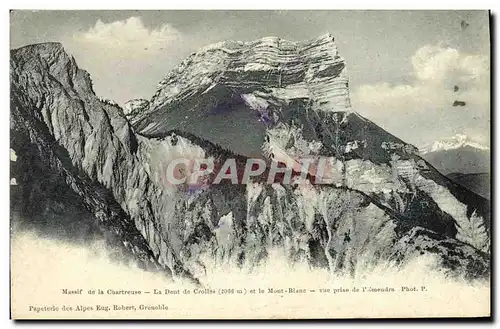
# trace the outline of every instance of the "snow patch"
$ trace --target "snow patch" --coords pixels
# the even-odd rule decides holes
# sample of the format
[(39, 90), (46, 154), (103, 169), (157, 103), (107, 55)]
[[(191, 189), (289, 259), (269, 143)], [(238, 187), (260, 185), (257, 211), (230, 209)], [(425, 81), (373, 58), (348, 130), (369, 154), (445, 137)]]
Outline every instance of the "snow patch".
[(253, 109), (258, 110), (266, 109), (269, 105), (269, 104), (266, 100), (256, 96), (257, 95), (251, 94), (241, 94), (242, 99), (244, 100), (245, 104)]
[(476, 142), (470, 139), (467, 135), (463, 134), (456, 134), (456, 135), (442, 140), (436, 141), (429, 146), (423, 148), (420, 154), (423, 154), (440, 151), (444, 151), (456, 149), (467, 146), (481, 150), (489, 150), (489, 147)]

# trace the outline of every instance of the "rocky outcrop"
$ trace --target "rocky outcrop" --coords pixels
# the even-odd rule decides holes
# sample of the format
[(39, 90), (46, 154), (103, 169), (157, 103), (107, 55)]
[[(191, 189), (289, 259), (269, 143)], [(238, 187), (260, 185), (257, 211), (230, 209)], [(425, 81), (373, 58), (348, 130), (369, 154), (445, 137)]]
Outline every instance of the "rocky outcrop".
[[(149, 110), (136, 118), (136, 121), (141, 121), (141, 117), (156, 111), (160, 108), (167, 107), (188, 102), (192, 97), (210, 93), (211, 89), (217, 86), (224, 86), (230, 89), (246, 89), (249, 93), (264, 87), (271, 97), (281, 100), (289, 100), (303, 98), (315, 103), (318, 107), (330, 109), (344, 109), (350, 107), (344, 59), (339, 55), (332, 35), (328, 34), (315, 40), (304, 42), (293, 42), (275, 37), (269, 37), (250, 42), (227, 41), (209, 46), (191, 55), (165, 77), (151, 101)], [(142, 132), (154, 132), (153, 126)]]
[(144, 99), (135, 99), (128, 101), (124, 104), (123, 109), (123, 113), (127, 116), (133, 116), (138, 115), (145, 109), (149, 106), (149, 101)]
[(166, 273), (170, 273), (169, 266), (161, 266), (145, 238), (136, 227), (134, 220), (123, 206), (127, 186), (119, 186), (123, 180), (130, 178), (133, 173), (124, 167), (119, 171), (115, 170), (120, 163), (134, 165), (134, 154), (137, 150), (137, 140), (119, 108), (99, 100), (94, 94), (88, 73), (78, 68), (73, 58), (66, 54), (61, 44), (55, 42), (25, 47), (11, 52), (11, 147), (16, 153), (18, 162), (26, 169), (18, 169), (19, 181), (19, 188), (35, 190), (45, 187), (46, 180), (40, 174), (35, 179), (23, 180), (27, 171), (46, 172), (45, 176), (56, 177), (78, 195), (104, 232), (105, 236), (115, 248), (121, 248), (143, 268), (161, 269)]
[[(64, 50), (60, 44), (44, 44), (25, 47), (11, 51), (11, 112), (12, 149), (31, 166), (43, 167), (75, 192), (112, 239), (130, 252), (131, 257), (166, 271), (196, 281), (203, 278), (211, 261), (256, 266), (265, 261), (272, 250), (282, 250), (290, 262), (306, 262), (311, 265), (349, 274), (388, 261), (403, 263), (420, 255), (395, 247), (412, 237), (416, 228), (429, 231), (428, 239), (435, 241), (435, 236), (453, 242), (423, 251), (442, 255), (441, 265), (453, 272), (466, 271), (470, 277), (485, 276), (484, 268), (489, 268), (487, 240), (490, 227), (483, 222), (483, 209), (466, 198), (458, 199), (455, 194), (462, 194), (430, 168), (415, 154), (416, 150), (349, 109), (347, 82), (344, 72), (344, 63), (337, 53), (330, 35), (310, 42), (296, 43), (270, 38), (247, 44), (230, 42), (210, 47), (190, 57), (167, 77), (147, 107), (126, 114), (117, 105), (99, 99), (93, 92), (91, 79)], [(242, 124), (249, 109), (259, 113), (259, 117), (244, 130), (249, 136), (246, 142), (256, 136), (259, 156), (279, 159), (307, 155), (328, 157), (334, 169), (331, 184), (318, 186), (307, 184), (293, 185), (253, 183), (246, 185), (232, 185), (227, 180), (219, 184), (196, 186), (184, 185), (172, 186), (165, 178), (165, 167), (175, 158), (211, 158), (219, 162), (232, 157), (242, 164), (253, 151), (235, 153), (234, 144), (221, 142), (232, 138), (229, 122)], [(469, 236), (460, 242), (456, 239), (467, 235), (466, 225), (473, 211), (487, 232), (477, 239)], [(194, 136), (187, 123), (204, 124), (203, 133)], [(200, 81), (205, 76), (212, 80), (207, 87)], [(216, 104), (204, 112), (206, 100)], [(28, 153), (35, 153), (38, 161), (29, 160)], [(233, 121), (218, 122), (221, 116)], [(471, 258), (481, 267), (471, 266)], [(475, 241), (480, 239), (483, 244), (474, 246)], [(454, 257), (450, 263), (448, 253)]]

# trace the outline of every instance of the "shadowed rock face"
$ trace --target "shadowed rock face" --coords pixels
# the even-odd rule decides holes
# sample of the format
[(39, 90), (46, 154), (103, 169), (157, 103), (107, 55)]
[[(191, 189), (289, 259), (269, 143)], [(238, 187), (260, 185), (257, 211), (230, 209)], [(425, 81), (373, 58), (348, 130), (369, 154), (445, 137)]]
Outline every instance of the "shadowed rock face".
[[(126, 113), (113, 103), (100, 100), (93, 92), (91, 79), (57, 43), (30, 46), (11, 51), (11, 146), (21, 160), (32, 166), (49, 173), (70, 189), (95, 219), (112, 243), (123, 246), (130, 258), (145, 264), (144, 268), (155, 268), (196, 281), (203, 278), (209, 266), (206, 259), (252, 267), (265, 262), (271, 250), (282, 250), (290, 262), (302, 262), (351, 275), (382, 262), (404, 263), (421, 254), (402, 247), (409, 239), (415, 244), (439, 243), (437, 248), (421, 248), (424, 253), (437, 254), (443, 268), (472, 277), (488, 275), (489, 210), (479, 197), (452, 183), (416, 155), (416, 149), (393, 136), (349, 109), (347, 81), (344, 75), (344, 63), (332, 45), (333, 39), (328, 36), (309, 42), (295, 43), (269, 38), (250, 43), (222, 43), (192, 55), (166, 78), (148, 105)], [(241, 162), (254, 153), (279, 160), (307, 155), (329, 157), (333, 165), (333, 180), (329, 186), (266, 184), (256, 182), (246, 185), (231, 185), (228, 181), (192, 190), (188, 185), (170, 186), (164, 177), (165, 168), (174, 158), (213, 158), (221, 162), (232, 156)], [(246, 138), (226, 145), (220, 142), (237, 131)], [(254, 126), (241, 127), (252, 110), (259, 115)], [(20, 187), (26, 189), (42, 183), (30, 180), (20, 180)], [(246, 151), (237, 156), (233, 147), (241, 142)], [(204, 126), (199, 135), (189, 127), (201, 122)], [(232, 118), (226, 124), (211, 124), (221, 118)], [(213, 79), (207, 87), (196, 79)], [(299, 89), (306, 85), (307, 93), (296, 96)], [(214, 121), (205, 121), (205, 109)], [(207, 109), (203, 106), (207, 100), (214, 103)], [(280, 68), (277, 76), (271, 69)], [(470, 232), (483, 232), (476, 237)]]
[(266, 128), (274, 123), (278, 117), (291, 116), (299, 108), (308, 108), (334, 110), (343, 110), (349, 108), (348, 81), (345, 71), (345, 63), (343, 58), (339, 56), (333, 37), (328, 34), (317, 39), (305, 42), (294, 42), (272, 37), (244, 43), (240, 42), (228, 41), (206, 47), (190, 56), (165, 77), (156, 93), (151, 100), (148, 108), (131, 116), (131, 121), (136, 129), (145, 135), (157, 135), (173, 129), (179, 129), (219, 144), (223, 147), (244, 155), (253, 156), (260, 153), (265, 134)]

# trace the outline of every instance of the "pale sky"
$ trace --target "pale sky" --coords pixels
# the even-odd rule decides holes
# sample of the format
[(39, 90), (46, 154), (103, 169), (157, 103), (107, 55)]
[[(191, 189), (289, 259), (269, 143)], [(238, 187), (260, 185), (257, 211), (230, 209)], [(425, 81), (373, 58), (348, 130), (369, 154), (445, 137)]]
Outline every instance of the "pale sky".
[[(314, 38), (330, 31), (336, 39), (340, 55), (345, 58), (350, 82), (351, 103), (354, 109), (398, 137), (419, 147), (438, 139), (462, 133), (481, 143), (489, 145), (490, 133), (490, 114), (489, 27), (488, 12), (484, 11), (34, 11), (12, 11), (11, 16), (11, 48), (39, 42), (60, 41), (80, 66), (91, 74), (97, 95), (122, 104), (132, 98), (150, 99), (156, 90), (159, 81), (187, 55), (208, 44), (228, 39), (246, 41), (268, 36), (274, 36), (297, 41)], [(465, 101), (467, 106), (452, 107), (454, 100)], [(455, 85), (460, 86), (458, 93), (453, 90)]]

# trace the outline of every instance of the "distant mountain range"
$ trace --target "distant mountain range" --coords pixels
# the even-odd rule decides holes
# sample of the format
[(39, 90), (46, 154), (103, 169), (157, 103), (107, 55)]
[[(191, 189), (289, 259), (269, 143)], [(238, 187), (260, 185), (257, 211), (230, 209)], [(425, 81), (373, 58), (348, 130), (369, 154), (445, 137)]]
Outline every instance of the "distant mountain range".
[(430, 163), (443, 174), (458, 173), (467, 174), (490, 173), (490, 150), (488, 147), (473, 141), (465, 135), (460, 134), (450, 138), (435, 142), (428, 147), (424, 147), (421, 151), (422, 157)]
[(422, 157), (431, 164), (439, 171), (455, 182), (488, 199), (490, 198), (491, 179), (490, 174), (491, 167), (490, 148), (473, 140), (464, 134), (458, 134), (456, 135), (433, 143), (421, 150)]
[(428, 146), (421, 148), (421, 154), (426, 154), (435, 152), (452, 150), (457, 149), (468, 147), (478, 150), (485, 151), (489, 151), (489, 147), (475, 141), (470, 138), (464, 134), (457, 134), (451, 137), (440, 140), (434, 142)]

